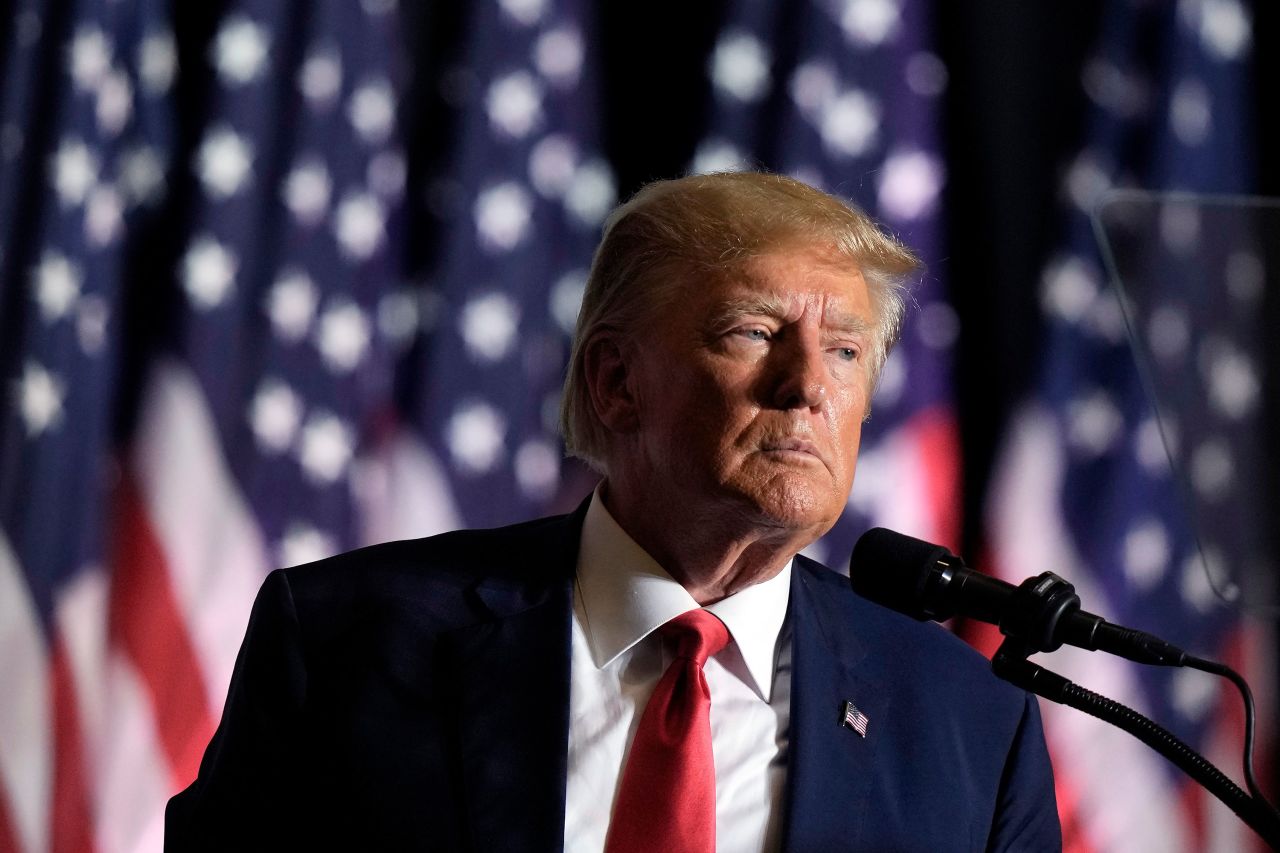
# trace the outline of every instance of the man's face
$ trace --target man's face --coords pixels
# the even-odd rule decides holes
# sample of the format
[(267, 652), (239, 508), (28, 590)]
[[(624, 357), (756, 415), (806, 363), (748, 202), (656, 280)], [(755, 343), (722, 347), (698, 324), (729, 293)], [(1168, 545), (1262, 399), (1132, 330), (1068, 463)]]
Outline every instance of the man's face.
[(868, 362), (876, 324), (864, 276), (828, 251), (813, 247), (765, 254), (722, 281), (689, 282), (648, 330), (636, 336), (632, 357), (638, 416), (631, 452), (635, 452), (648, 484), (671, 511), (695, 518), (741, 520), (788, 535), (803, 531), (816, 538), (830, 528), (842, 512), (852, 484), (862, 422), (867, 410), (870, 381)]

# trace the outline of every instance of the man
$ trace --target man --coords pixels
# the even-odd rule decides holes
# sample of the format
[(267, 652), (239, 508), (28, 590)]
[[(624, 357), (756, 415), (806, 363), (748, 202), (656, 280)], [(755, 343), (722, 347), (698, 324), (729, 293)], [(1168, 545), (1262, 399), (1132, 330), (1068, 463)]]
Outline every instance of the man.
[(562, 410), (567, 447), (604, 474), (593, 496), (572, 516), (373, 547), (269, 576), (258, 598), (220, 725), (194, 784), (170, 803), (167, 846), (491, 850), (1052, 850), (1060, 846), (1051, 775), (1034, 699), (993, 678), (984, 661), (944, 630), (885, 611), (854, 596), (842, 577), (796, 554), (835, 524), (851, 488), (860, 433), (876, 378), (901, 323), (903, 279), (917, 266), (914, 257), (862, 215), (829, 196), (782, 176), (726, 173), (651, 184), (612, 215), (593, 265), (579, 320)]

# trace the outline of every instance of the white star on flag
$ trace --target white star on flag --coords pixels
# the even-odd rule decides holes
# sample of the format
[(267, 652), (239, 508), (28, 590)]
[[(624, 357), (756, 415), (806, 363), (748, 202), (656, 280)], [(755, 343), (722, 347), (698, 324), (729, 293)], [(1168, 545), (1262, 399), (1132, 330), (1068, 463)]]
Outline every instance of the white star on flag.
[(401, 154), (395, 151), (382, 151), (370, 159), (366, 172), (366, 180), (369, 186), (375, 193), (388, 200), (397, 200), (403, 192), (406, 177), (407, 167)]
[(539, 22), (546, 12), (547, 0), (499, 0), (502, 10), (524, 26), (531, 26)]
[(919, 218), (932, 210), (940, 192), (944, 173), (942, 164), (934, 157), (922, 151), (899, 151), (887, 157), (882, 168), (879, 186), (878, 201), (885, 215), (900, 221), (911, 221)]
[(370, 324), (363, 312), (355, 303), (343, 301), (327, 308), (320, 317), (317, 333), (317, 345), (327, 365), (337, 373), (348, 373), (356, 367), (366, 352), (370, 338)]
[(460, 406), (449, 419), (447, 426), (447, 442), (452, 457), (462, 471), (471, 474), (482, 474), (492, 469), (497, 463), (503, 451), (506, 426), (504, 419), (491, 405), (479, 402), (472, 402)]
[(75, 321), (77, 338), (84, 353), (89, 356), (96, 356), (100, 353), (106, 341), (106, 334), (110, 316), (110, 310), (106, 302), (99, 294), (91, 293), (82, 297), (77, 304)]
[(172, 34), (167, 31), (155, 31), (146, 36), (139, 49), (139, 77), (147, 92), (153, 96), (163, 95), (169, 91), (177, 69), (177, 55)]
[(468, 301), (461, 314), (461, 332), (470, 352), (479, 359), (486, 362), (497, 362), (510, 352), (515, 339), (519, 318), (518, 306), (507, 295), (500, 293), (492, 293)]
[(260, 446), (267, 452), (279, 453), (288, 449), (297, 433), (302, 414), (302, 402), (287, 384), (277, 379), (267, 379), (262, 382), (250, 405), (249, 419), (251, 427)]
[(201, 310), (213, 309), (223, 302), (233, 284), (238, 263), (233, 253), (212, 237), (203, 236), (194, 241), (184, 257), (182, 275), (184, 287), (195, 307)]
[(382, 295), (377, 308), (377, 322), (378, 330), (388, 342), (399, 347), (408, 343), (414, 333), (419, 327), (419, 303), (414, 294), (404, 291), (396, 291)]
[(841, 26), (850, 39), (856, 43), (864, 45), (879, 45), (896, 33), (900, 22), (901, 11), (896, 0), (846, 0), (841, 20)]
[(36, 362), (27, 362), (17, 390), (19, 412), (25, 424), (28, 437), (33, 439), (61, 421), (66, 390), (63, 381)]
[(862, 155), (869, 149), (878, 132), (880, 111), (878, 104), (864, 92), (850, 89), (823, 106), (819, 128), (823, 141), (833, 152), (851, 157)]
[(341, 90), (342, 80), (342, 64), (340, 54), (336, 48), (325, 47), (313, 51), (303, 64), (298, 76), (298, 86), (304, 97), (316, 107), (321, 107), (332, 102)]
[(282, 191), (286, 206), (302, 224), (313, 225), (322, 219), (329, 203), (332, 190), (332, 182), (323, 161), (315, 157), (309, 157), (296, 165), (285, 179)]
[(62, 205), (68, 207), (83, 203), (91, 186), (96, 182), (100, 164), (94, 154), (82, 141), (72, 138), (63, 141), (54, 156), (53, 168), (54, 176), (54, 188)]
[(489, 118), (495, 128), (511, 138), (524, 138), (542, 121), (542, 88), (536, 79), (526, 71), (517, 71), (495, 81), (489, 88), (486, 103)]
[(280, 546), (280, 566), (289, 567), (306, 564), (330, 556), (339, 550), (333, 538), (306, 522), (295, 522), (288, 527)]
[(343, 474), (352, 456), (354, 438), (351, 429), (336, 416), (328, 412), (317, 412), (308, 417), (300, 435), (299, 460), (307, 475), (319, 484), (335, 483)]
[(287, 341), (298, 341), (306, 335), (315, 312), (319, 297), (315, 284), (305, 272), (295, 268), (291, 268), (282, 272), (268, 292), (266, 309), (276, 333)]
[(1124, 427), (1124, 417), (1106, 391), (1096, 390), (1087, 395), (1072, 401), (1068, 408), (1068, 437), (1074, 447), (1089, 455), (1100, 456), (1107, 452), (1121, 435)]
[(600, 160), (593, 160), (581, 165), (575, 172), (564, 199), (566, 209), (576, 221), (589, 227), (600, 225), (616, 202), (616, 189), (612, 172), (606, 163)]
[(557, 87), (569, 87), (577, 83), (581, 72), (584, 52), (582, 37), (578, 30), (570, 27), (562, 27), (547, 32), (539, 37), (534, 50), (535, 65), (540, 73)]
[(550, 310), (562, 332), (568, 336), (574, 333), (584, 294), (587, 276), (584, 270), (572, 270), (559, 278), (552, 288), (550, 296)]
[(119, 236), (123, 227), (123, 207), (118, 191), (111, 185), (99, 185), (90, 192), (85, 208), (84, 231), (89, 244), (98, 247), (107, 246)]
[(747, 169), (751, 166), (744, 153), (730, 142), (720, 138), (710, 138), (700, 143), (694, 157), (692, 172), (700, 174), (727, 171), (737, 171)]
[(1168, 536), (1162, 523), (1156, 518), (1148, 517), (1131, 527), (1125, 536), (1123, 544), (1123, 566), (1126, 579), (1139, 591), (1149, 591), (1164, 579), (1168, 571), (1171, 552)]
[(1227, 340), (1211, 339), (1201, 349), (1201, 370), (1205, 377), (1210, 402), (1216, 411), (1231, 419), (1238, 420), (1253, 412), (1260, 397), (1261, 386), (1252, 360)]
[(477, 229), (484, 247), (501, 251), (513, 249), (525, 239), (530, 228), (532, 215), (532, 200), (527, 192), (519, 185), (513, 182), (506, 182), (480, 192), (475, 203), (475, 217)]
[(43, 318), (47, 322), (53, 322), (66, 316), (69, 312), (80, 294), (83, 274), (78, 265), (73, 263), (64, 255), (55, 251), (47, 251), (33, 271), (35, 298)]
[(1252, 41), (1253, 26), (1249, 15), (1238, 0), (1202, 0), (1198, 3), (1182, 3), (1186, 14), (1199, 16), (1199, 30), (1201, 42), (1210, 53), (1223, 60), (1235, 60), (1241, 58), (1248, 50)]
[(243, 85), (251, 82), (260, 76), (268, 54), (268, 40), (265, 30), (251, 19), (241, 13), (228, 19), (219, 32), (213, 46), (213, 60), (222, 80), (229, 85)]
[(543, 197), (554, 198), (563, 195), (573, 178), (578, 160), (578, 152), (573, 140), (562, 134), (548, 134), (533, 146), (529, 160), (529, 173), (534, 186)]
[(559, 480), (561, 454), (556, 446), (545, 440), (535, 439), (523, 443), (515, 454), (514, 461), (515, 474), (522, 491), (532, 499), (545, 499), (551, 496)]
[(382, 204), (376, 196), (367, 192), (353, 192), (345, 196), (336, 209), (333, 224), (335, 235), (344, 254), (350, 259), (358, 261), (368, 259), (382, 244), (385, 237), (385, 213)]
[(379, 144), (385, 141), (393, 128), (395, 115), (394, 95), (388, 83), (384, 79), (363, 84), (352, 94), (348, 106), (348, 116), (353, 126), (363, 139), (370, 144)]
[(770, 57), (768, 49), (760, 40), (747, 33), (733, 33), (721, 38), (717, 44), (711, 62), (711, 77), (715, 86), (740, 101), (753, 102), (762, 97), (767, 90), (770, 82)]
[(122, 131), (132, 114), (133, 108), (133, 87), (127, 74), (122, 69), (112, 69), (103, 79), (99, 85), (95, 108), (95, 114), (99, 127), (106, 136), (113, 137)]
[(95, 92), (112, 62), (112, 47), (102, 30), (95, 26), (78, 30), (69, 47), (70, 75), (77, 88), (84, 92)]
[(135, 146), (124, 152), (120, 157), (118, 167), (120, 186), (131, 204), (144, 204), (156, 200), (162, 193), (165, 184), (164, 177), (164, 166), (158, 153), (151, 147), (144, 144)]
[(811, 118), (820, 114), (821, 108), (835, 98), (838, 88), (835, 69), (829, 62), (814, 60), (800, 64), (792, 74), (789, 85), (789, 93), (792, 99), (804, 114)]
[(197, 171), (204, 186), (214, 198), (224, 199), (233, 196), (243, 188), (250, 174), (253, 156), (249, 143), (229, 126), (224, 125), (211, 130), (205, 137), (197, 155)]

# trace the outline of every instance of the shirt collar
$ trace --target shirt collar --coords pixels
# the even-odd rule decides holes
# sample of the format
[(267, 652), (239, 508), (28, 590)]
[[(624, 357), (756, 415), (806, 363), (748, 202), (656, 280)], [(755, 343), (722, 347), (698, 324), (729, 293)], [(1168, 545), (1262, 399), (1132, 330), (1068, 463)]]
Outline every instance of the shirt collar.
[[(584, 522), (577, 571), (578, 592), (585, 612), (586, 631), (594, 664), (601, 669), (674, 617), (699, 607), (695, 599), (622, 529), (602, 502), (599, 487), (593, 495)], [(777, 641), (787, 612), (792, 564), (791, 560), (775, 577), (749, 587), (706, 607), (726, 624), (761, 697), (770, 702), (776, 656)]]

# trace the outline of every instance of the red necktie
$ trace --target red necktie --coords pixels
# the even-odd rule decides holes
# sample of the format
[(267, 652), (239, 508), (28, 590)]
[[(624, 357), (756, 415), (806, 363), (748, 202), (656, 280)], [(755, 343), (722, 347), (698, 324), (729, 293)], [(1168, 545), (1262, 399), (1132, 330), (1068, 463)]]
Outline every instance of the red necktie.
[(730, 638), (726, 626), (708, 611), (694, 610), (675, 618), (660, 628), (661, 634), (676, 640), (678, 653), (658, 683), (643, 712), (621, 780), (605, 847), (607, 853), (640, 853), (646, 851), (715, 853), (716, 796), (709, 713), (711, 698), (702, 668), (708, 658), (723, 649)]

